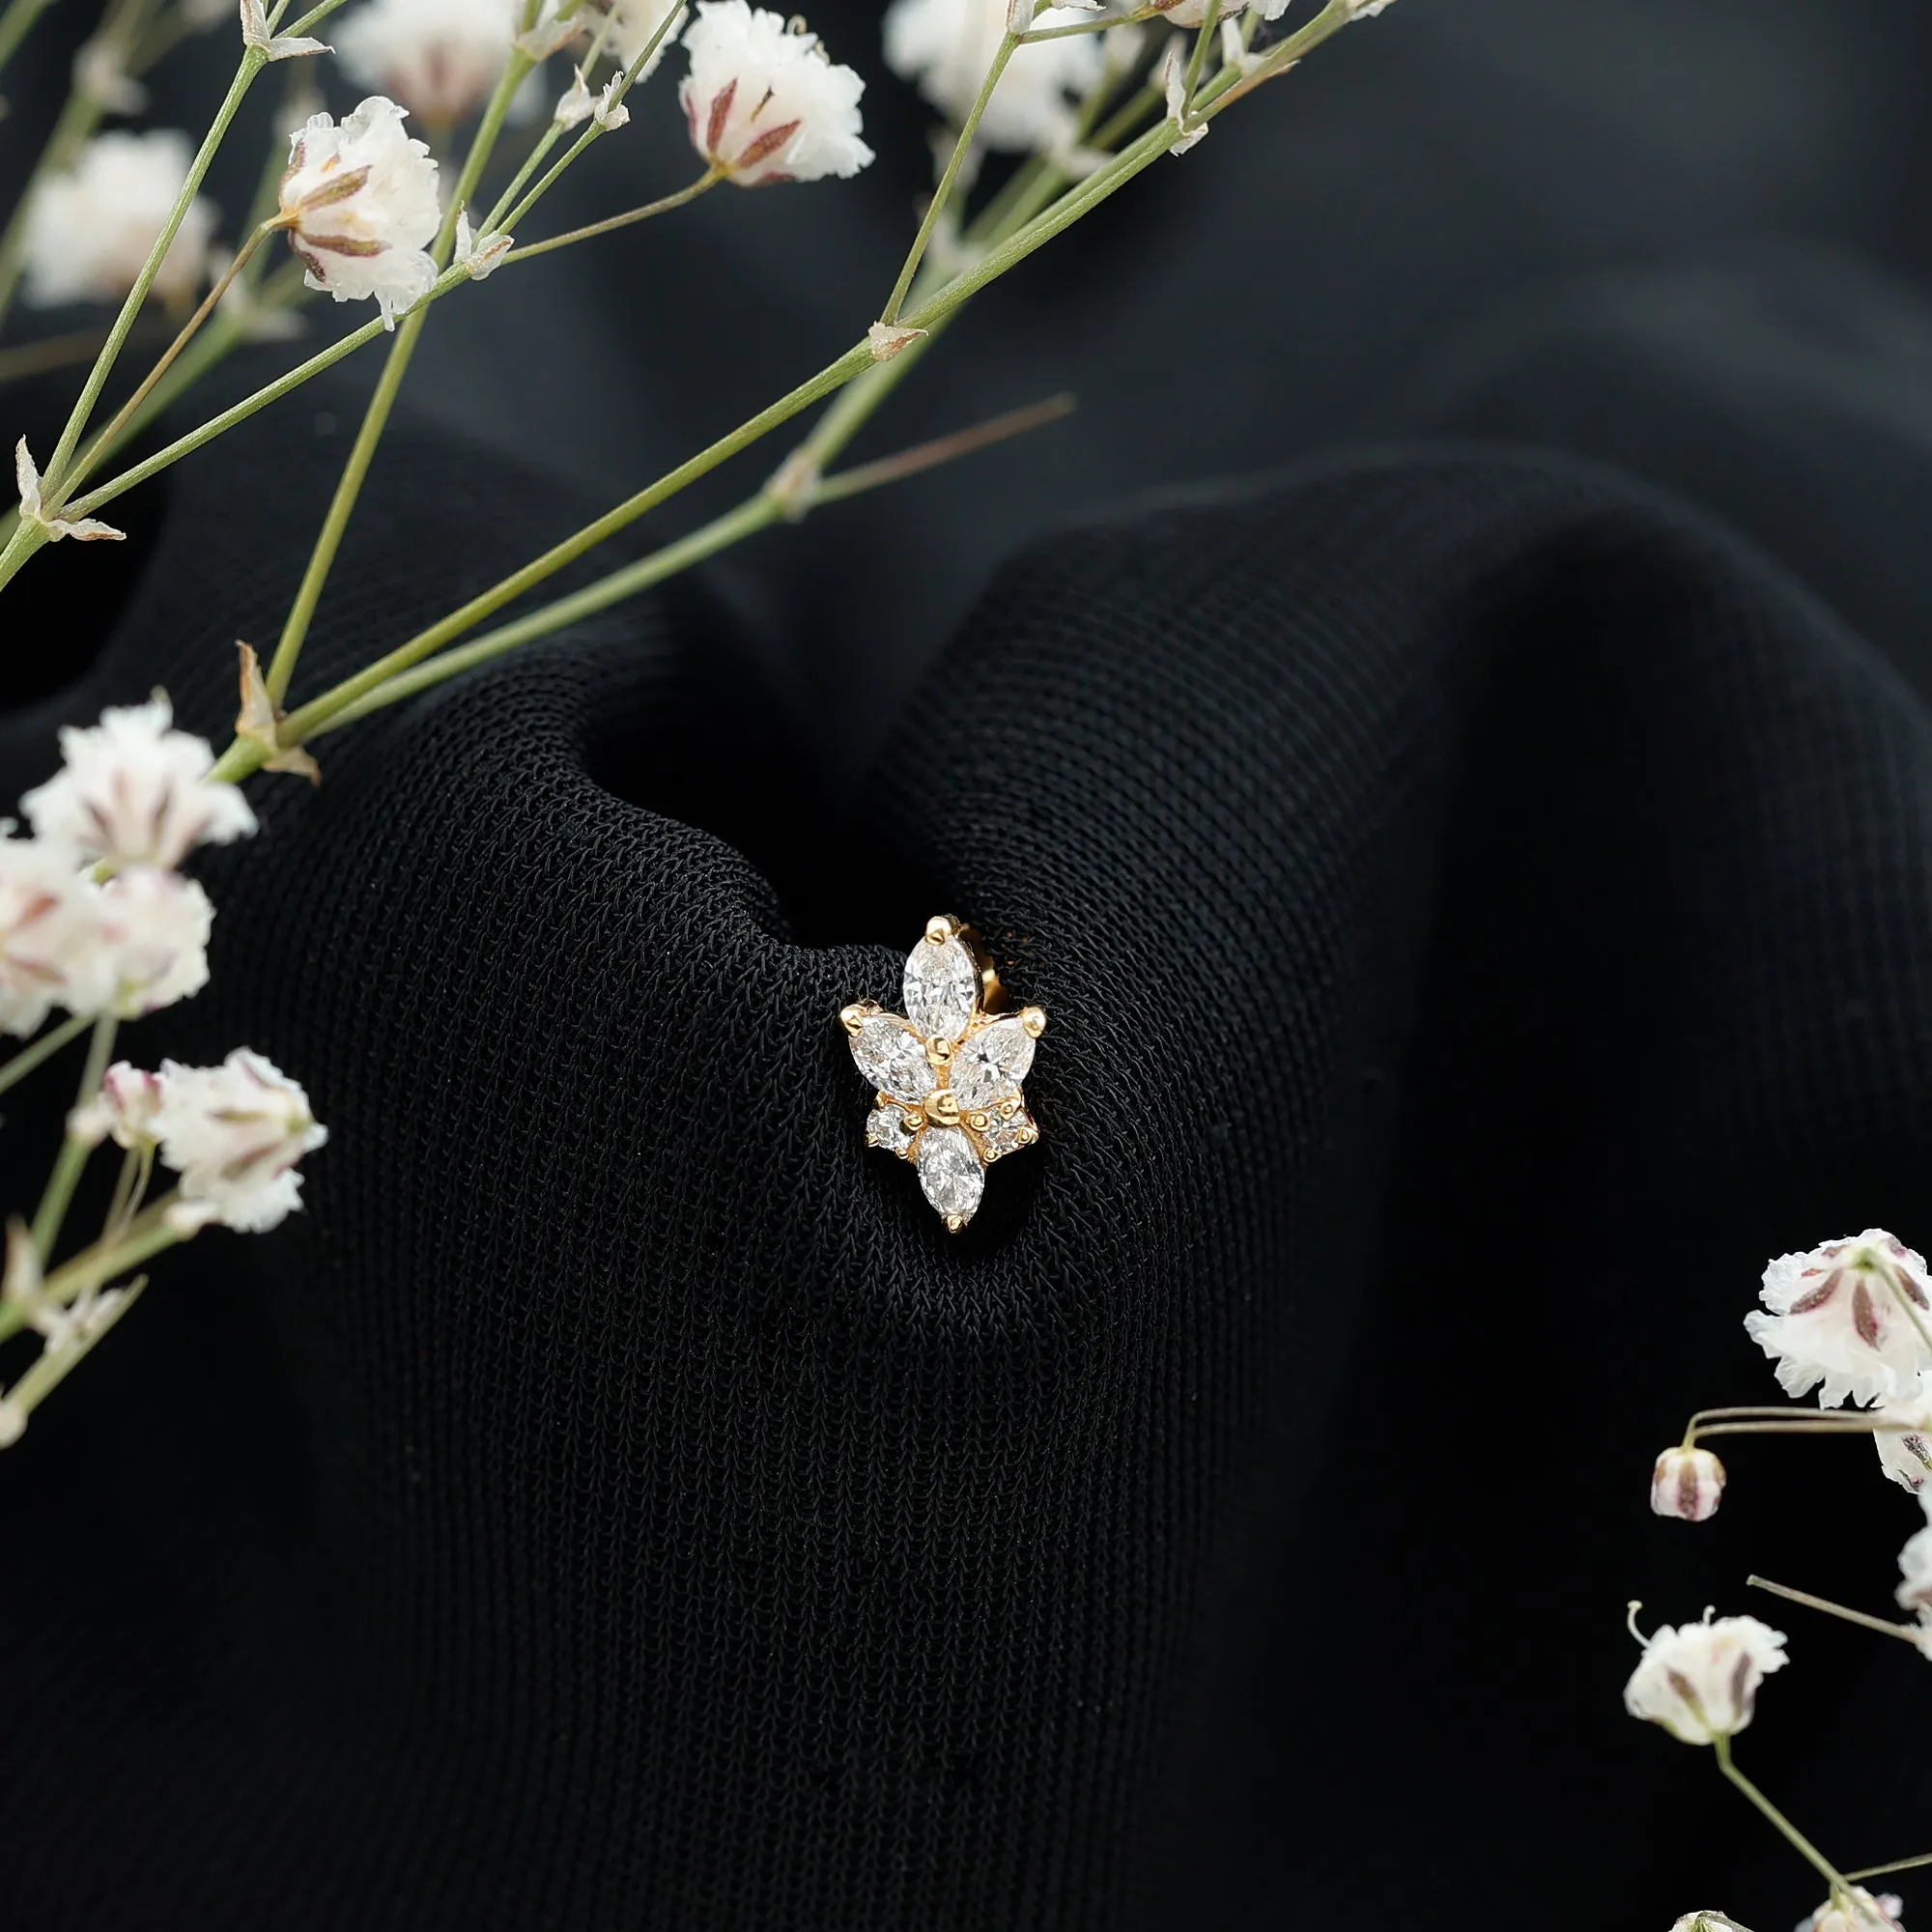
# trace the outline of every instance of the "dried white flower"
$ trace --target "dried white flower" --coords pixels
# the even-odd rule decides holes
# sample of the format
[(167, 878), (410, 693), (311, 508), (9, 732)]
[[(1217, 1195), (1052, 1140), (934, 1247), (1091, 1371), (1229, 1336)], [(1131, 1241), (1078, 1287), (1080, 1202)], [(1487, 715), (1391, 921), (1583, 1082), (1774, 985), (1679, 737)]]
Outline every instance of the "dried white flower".
[(1351, 0), (1350, 18), (1355, 19), (1373, 17), (1380, 14), (1393, 4), (1393, 0)]
[(327, 1131), (314, 1121), (305, 1093), (263, 1057), (243, 1048), (233, 1051), (219, 1067), (195, 1068), (165, 1062), (160, 1072), (161, 1099), (150, 1122), (164, 1162), (181, 1176), (181, 1210), (172, 1218), (186, 1229), (216, 1221), (244, 1232), (267, 1232), (299, 1206), (300, 1176), (293, 1170), (303, 1154), (326, 1144)]
[(79, 1010), (110, 1009), (123, 1019), (134, 1019), (194, 995), (208, 982), (207, 950), (214, 910), (199, 884), (150, 866), (130, 867), (92, 892), (99, 938), (99, 993)]
[(1679, 1446), (1660, 1454), (1654, 1468), (1651, 1490), (1651, 1508), (1656, 1515), (1701, 1522), (1714, 1516), (1719, 1507), (1727, 1476), (1719, 1458), (1708, 1450)]
[[(884, 20), (885, 58), (894, 73), (918, 86), (926, 99), (956, 126), (963, 123), (980, 92), (1008, 26), (1007, 0), (893, 0)], [(1100, 80), (1106, 62), (1099, 35), (1080, 35), (1021, 46), (1011, 57), (980, 123), (978, 138), (988, 149), (1051, 152), (1072, 144), (1076, 129), (1075, 106)], [(1036, 32), (1079, 24), (1087, 16), (1079, 10), (1059, 6), (1038, 14), (1030, 24)]]
[(15, 446), (15, 472), (21, 521), (38, 525), (54, 543), (71, 537), (78, 541), (125, 541), (125, 533), (109, 524), (93, 518), (70, 519), (47, 512), (43, 505), (42, 479), (23, 436)]
[[(1174, 0), (1174, 4), (1160, 7), (1160, 13), (1177, 27), (1197, 29), (1204, 25), (1208, 15), (1209, 0)], [(1262, 20), (1270, 21), (1280, 17), (1287, 10), (1290, 0), (1264, 0), (1253, 8)], [(1223, 0), (1217, 16), (1223, 20), (1233, 20), (1246, 9), (1250, 0)]]
[(1205, 120), (1189, 121), (1186, 77), (1188, 59), (1188, 43), (1182, 36), (1173, 37), (1160, 62), (1159, 72), (1163, 88), (1166, 118), (1181, 130), (1180, 137), (1174, 142), (1170, 152), (1177, 156), (1184, 155), (1206, 138), (1210, 125)]
[(1919, 1491), (1919, 1500), (1926, 1510), (1927, 1525), (1908, 1541), (1897, 1559), (1902, 1578), (1895, 1594), (1899, 1606), (1914, 1613), (1919, 1626), (1920, 1648), (1932, 1657), (1932, 1488)]
[(403, 133), (404, 108), (381, 96), (368, 98), (337, 126), (327, 113), (313, 116), (293, 139), (290, 165), (281, 182), (279, 201), (294, 250), (305, 265), (309, 289), (329, 293), (337, 301), (375, 298), (386, 324), (424, 296), (436, 281), (437, 270), (427, 250), (440, 224), (437, 166), (425, 144)]
[(1722, 1912), (1706, 1911), (1690, 1914), (1679, 1919), (1670, 1932), (1747, 1932), (1746, 1928)]
[(1913, 1425), (1908, 1431), (1883, 1430), (1875, 1432), (1874, 1439), (1882, 1468), (1890, 1479), (1917, 1494), (1932, 1476), (1932, 1371), (1921, 1374), (1916, 1383), (1893, 1398), (1875, 1405), (1874, 1413)]
[(1676, 1629), (1662, 1625), (1646, 1642), (1643, 1656), (1626, 1687), (1625, 1703), (1630, 1715), (1661, 1725), (1681, 1741), (1698, 1746), (1738, 1733), (1751, 1722), (1758, 1687), (1764, 1677), (1785, 1665), (1785, 1636), (1752, 1617), (1709, 1619)]
[(337, 49), (345, 71), (355, 84), (394, 99), (419, 120), (437, 128), (450, 128), (479, 108), (501, 75), (511, 54), (516, 22), (508, 0), (365, 0), (338, 29)]
[(114, 867), (138, 865), (172, 870), (200, 843), (228, 843), (256, 830), (255, 815), (238, 787), (208, 779), (215, 761), (208, 742), (173, 727), (170, 700), (158, 691), (146, 704), (104, 709), (99, 725), (61, 729), (62, 771), (23, 797), (20, 805), (37, 836), (89, 861), (104, 860)]
[(697, 18), (683, 36), (691, 66), (678, 93), (698, 154), (741, 187), (828, 177), (849, 178), (870, 163), (874, 155), (860, 137), (863, 80), (852, 69), (832, 64), (815, 36), (792, 30), (781, 14), (751, 8), (745, 0), (699, 0)]
[(607, 42), (621, 68), (628, 71), (657, 36), (657, 45), (637, 77), (640, 81), (654, 72), (668, 47), (675, 42), (682, 25), (683, 0), (614, 0), (610, 9), (610, 24)]
[(1863, 1888), (1856, 1888), (1850, 1897), (1834, 1897), (1800, 1922), (1795, 1932), (1903, 1932), (1901, 1917), (1903, 1902), (1898, 1896), (1889, 1894), (1875, 1896)]
[(0, 1032), (25, 1037), (38, 1031), (55, 1006), (76, 1005), (81, 1011), (98, 1010), (100, 1000), (99, 943), (88, 889), (70, 853), (38, 840), (0, 836)]
[(1819, 1402), (1826, 1406), (1877, 1402), (1914, 1385), (1918, 1376), (1932, 1365), (1932, 1354), (1902, 1300), (1931, 1328), (1932, 1307), (1924, 1259), (1881, 1229), (1824, 1244), (1811, 1252), (1777, 1257), (1767, 1267), (1760, 1295), (1770, 1313), (1754, 1311), (1746, 1318), (1747, 1331), (1777, 1364), (1777, 1380), (1792, 1397), (1802, 1396), (1822, 1380)]
[[(44, 307), (87, 301), (119, 302), (131, 291), (188, 178), (193, 154), (186, 136), (171, 128), (143, 131), (111, 130), (89, 141), (71, 170), (49, 178), (34, 194), (26, 221), (23, 293), (27, 300)], [(217, 214), (213, 204), (197, 196), (177, 232), (152, 289), (157, 298), (176, 303), (191, 296), (202, 279)]]
[(596, 110), (599, 99), (592, 94), (581, 70), (575, 70), (570, 87), (559, 99), (552, 118), (565, 129), (576, 128), (590, 118)]
[(76, 1138), (92, 1148), (110, 1138), (121, 1148), (130, 1151), (156, 1145), (153, 1124), (161, 1101), (162, 1088), (159, 1076), (121, 1061), (108, 1068), (98, 1095), (70, 1113), (67, 1129)]

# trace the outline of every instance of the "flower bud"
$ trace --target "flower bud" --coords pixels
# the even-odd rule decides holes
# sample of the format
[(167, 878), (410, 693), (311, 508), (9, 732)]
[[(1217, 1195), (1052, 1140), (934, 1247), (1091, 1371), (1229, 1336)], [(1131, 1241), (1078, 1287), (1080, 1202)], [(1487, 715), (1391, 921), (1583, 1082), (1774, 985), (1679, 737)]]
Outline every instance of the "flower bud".
[(1679, 1446), (1660, 1454), (1654, 1468), (1650, 1499), (1653, 1513), (1699, 1523), (1717, 1513), (1726, 1479), (1725, 1469), (1716, 1455), (1708, 1450)]

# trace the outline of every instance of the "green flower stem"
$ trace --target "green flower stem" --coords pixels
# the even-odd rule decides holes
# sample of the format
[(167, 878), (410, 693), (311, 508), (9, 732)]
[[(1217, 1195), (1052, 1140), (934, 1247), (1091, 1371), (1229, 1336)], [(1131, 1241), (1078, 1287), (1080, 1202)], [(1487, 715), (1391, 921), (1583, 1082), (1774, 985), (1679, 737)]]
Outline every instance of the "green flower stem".
[(4, 1093), (35, 1070), (89, 1028), (92, 1022), (87, 1016), (72, 1016), (43, 1035), (24, 1049), (0, 1065), (0, 1093)]
[(69, 473), (70, 489), (85, 478), (135, 419), (153, 394), (215, 312), (224, 296), (244, 271), (266, 240), (284, 224), (273, 219), (254, 228), (222, 275), (217, 278), (167, 349)]
[[(863, 343), (751, 420), (465, 606), (338, 686), (331, 693), (288, 715), (282, 735), (284, 744), (298, 744), (336, 712), (440, 649), (752, 444), (875, 363), (869, 345)], [(231, 782), (261, 767), (266, 749), (253, 741), (238, 741), (222, 755), (212, 776)]]
[[(265, 677), (270, 702), (279, 706), (288, 690), (315, 614), (372, 463), (428, 318), (428, 303), (419, 301), (398, 327), (382, 374), (367, 408)], [(519, 50), (506, 65), (481, 119), (432, 250), (439, 270), (447, 266), (459, 218), (483, 173), (517, 93), (535, 64)], [(524, 29), (531, 27), (537, 10), (533, 0), (525, 7)]]
[(148, 298), (172, 244), (246, 95), (268, 59), (259, 49), (247, 48), (170, 212), (93, 366), (46, 468), (48, 509), (57, 511), (65, 500), (64, 476), (129, 333)]
[(508, 252), (503, 258), (503, 266), (532, 259), (568, 245), (614, 232), (685, 206), (714, 186), (724, 178), (722, 170), (714, 166), (686, 187), (639, 208)]
[(1747, 1578), (1747, 1585), (1879, 1634), (1894, 1636), (1918, 1648), (1920, 1634), (1918, 1628), (1875, 1617), (1814, 1595), (1752, 1575)]
[[(62, 1306), (71, 1305), (75, 1299), (111, 1282), (116, 1276), (165, 1249), (191, 1237), (168, 1225), (166, 1211), (180, 1197), (177, 1190), (148, 1208), (115, 1236), (91, 1244), (45, 1277), (39, 1292), (39, 1300)], [(19, 1302), (0, 1302), (0, 1343), (26, 1327), (26, 1314)]]
[(1181, 99), (1184, 112), (1193, 102), (1210, 42), (1216, 38), (1222, 13), (1221, 0), (1211, 0), (1197, 36), (1183, 78)]
[[(93, 1149), (70, 1131), (64, 1137), (60, 1152), (42, 1197), (32, 1227), (33, 1239), (43, 1267), (48, 1263), (75, 1188)], [(110, 1060), (119, 1024), (116, 1016), (109, 1012), (96, 1019), (85, 1068), (77, 1094), (77, 1105), (86, 1105), (99, 1094)]]
[(1091, 20), (1051, 29), (1030, 30), (1017, 37), (1017, 45), (1030, 45), (1085, 35), (1107, 32), (1117, 27), (1133, 25), (1157, 17), (1165, 9), (1152, 6), (1145, 6), (1131, 13), (1107, 15)]
[(1720, 1735), (1713, 1740), (1718, 1764), (1721, 1773), (1828, 1882), (1835, 1892), (1849, 1893), (1851, 1889), (1847, 1881), (1772, 1803), (1733, 1763), (1729, 1737)]
[[(130, 1282), (119, 1301), (91, 1331), (59, 1350), (45, 1350), (7, 1394), (5, 1400), (23, 1415), (31, 1415), (134, 1305), (146, 1288), (145, 1277)], [(130, 1243), (127, 1266), (138, 1265), (139, 1261), (179, 1243), (183, 1236), (165, 1229), (137, 1243)]]
[(1020, 43), (1018, 37), (1009, 30), (1002, 39), (978, 96), (963, 125), (892, 292), (879, 317), (888, 327), (896, 323), (936, 226), (949, 202), (960, 171), (985, 111), (1009, 60)]
[(1848, 1873), (1845, 1877), (1854, 1882), (1861, 1882), (1867, 1879), (1893, 1875), (1904, 1871), (1932, 1865), (1932, 1854), (1927, 1854)]
[(43, 14), (53, 4), (53, 0), (13, 0), (0, 14), (0, 71), (4, 69)]

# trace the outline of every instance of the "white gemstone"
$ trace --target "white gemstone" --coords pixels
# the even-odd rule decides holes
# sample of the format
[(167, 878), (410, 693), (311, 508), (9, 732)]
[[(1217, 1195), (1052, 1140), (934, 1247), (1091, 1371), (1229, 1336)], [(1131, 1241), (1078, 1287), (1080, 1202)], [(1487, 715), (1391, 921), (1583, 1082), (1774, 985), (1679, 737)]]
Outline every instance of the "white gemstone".
[(913, 1141), (915, 1130), (909, 1117), (895, 1106), (883, 1106), (875, 1109), (867, 1121), (867, 1137), (869, 1145), (895, 1153), (902, 1152)]
[(998, 1157), (1032, 1144), (1037, 1137), (1033, 1123), (1025, 1110), (1019, 1109), (1009, 1118), (994, 1117), (980, 1134), (980, 1141), (989, 1156)]
[(851, 1051), (861, 1072), (874, 1089), (911, 1104), (920, 1104), (933, 1090), (937, 1081), (919, 1036), (900, 1018), (888, 1014), (876, 1014), (863, 1021), (851, 1039)]
[(969, 949), (955, 937), (937, 944), (923, 939), (908, 957), (903, 978), (903, 996), (906, 1012), (913, 1024), (928, 1037), (958, 1041), (978, 1009), (979, 973)]
[(970, 1111), (992, 1109), (1002, 1100), (1015, 1095), (1033, 1064), (1036, 1042), (1017, 1016), (997, 1021), (976, 1033), (957, 1049), (950, 1069), (951, 1086), (962, 1106)]
[(985, 1171), (968, 1136), (963, 1130), (928, 1128), (921, 1139), (917, 1158), (921, 1181), (927, 1200), (938, 1212), (949, 1217), (970, 1218), (980, 1205), (985, 1182)]

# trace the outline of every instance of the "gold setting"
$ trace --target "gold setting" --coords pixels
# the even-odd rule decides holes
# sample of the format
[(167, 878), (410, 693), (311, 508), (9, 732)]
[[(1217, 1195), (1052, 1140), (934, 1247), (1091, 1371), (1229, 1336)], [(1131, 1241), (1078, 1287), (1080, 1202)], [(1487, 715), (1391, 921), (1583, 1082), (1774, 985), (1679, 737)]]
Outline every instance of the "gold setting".
[[(903, 1041), (883, 1028), (893, 1064), (879, 1068), (882, 1076), (905, 1083), (905, 1092), (875, 1088), (875, 1110), (867, 1123), (867, 1142), (918, 1167), (928, 1199), (952, 1233), (962, 1232), (978, 1207), (985, 1174), (1004, 1157), (1038, 1143), (1039, 1129), (1027, 1108), (1022, 1084), (1032, 1063), (1032, 1045), (1045, 1033), (1047, 1014), (1037, 1006), (1007, 1013), (1004, 986), (976, 931), (955, 917), (941, 915), (929, 921), (906, 969), (906, 1004), (913, 1007), (916, 979), (933, 963), (920, 958), (922, 946), (962, 948), (967, 961), (954, 956), (937, 971), (953, 976), (943, 991), (952, 997), (952, 1014), (962, 1012), (970, 961), (972, 1011), (956, 1029), (923, 1033), (917, 1023), (867, 999), (846, 1006), (838, 1015), (864, 1071), (867, 1070), (866, 1040), (868, 1022), (886, 1020), (911, 1037)], [(921, 1153), (929, 1130), (949, 1135), (951, 1171), (930, 1177)], [(1009, 1031), (956, 1075), (954, 1068), (989, 1030), (1016, 1020), (1026, 1039), (1017, 1043)], [(970, 1078), (971, 1085), (992, 1084), (998, 1091), (981, 1106), (963, 1106), (953, 1083)], [(915, 1101), (906, 1093), (920, 1092), (919, 1060), (909, 1051), (916, 1040), (933, 1084)], [(979, 1165), (978, 1179), (952, 1142), (962, 1140)]]

